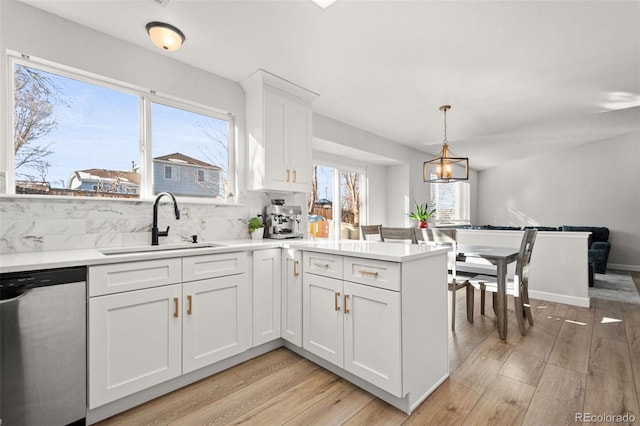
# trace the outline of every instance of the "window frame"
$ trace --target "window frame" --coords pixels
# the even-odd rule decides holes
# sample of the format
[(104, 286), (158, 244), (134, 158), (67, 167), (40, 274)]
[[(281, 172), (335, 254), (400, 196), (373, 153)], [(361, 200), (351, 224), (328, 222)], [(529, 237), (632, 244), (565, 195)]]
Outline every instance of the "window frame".
[[(76, 195), (72, 196), (29, 194), (16, 194), (14, 142), (15, 113), (14, 70), (17, 65), (34, 69), (132, 95), (138, 97), (139, 149), (140, 184), (137, 198), (126, 198), (110, 197), (109, 200), (134, 201), (147, 201), (154, 200), (156, 196), (153, 192), (153, 168), (152, 149), (153, 137), (151, 129), (151, 104), (156, 103), (228, 122), (227, 144), (228, 156), (228, 190), (238, 194), (237, 146), (235, 114), (212, 107), (152, 90), (72, 67), (13, 51), (7, 51), (8, 100), (7, 105), (8, 124), (4, 141), (0, 141), (0, 147), (5, 153), (5, 161), (0, 164), (0, 170), (6, 170), (4, 192), (0, 191), (0, 196), (17, 196), (35, 199), (57, 199), (92, 200), (94, 197)], [(221, 193), (219, 198), (191, 196), (175, 196), (183, 202), (209, 204), (226, 204), (225, 195)]]
[[(467, 225), (471, 224), (470, 216), (471, 204), (471, 186), (469, 182), (463, 181), (456, 181), (458, 182), (442, 183), (430, 183), (430, 206), (437, 209), (433, 217), (432, 223), (437, 227), (443, 227), (461, 225)], [(454, 213), (454, 218), (450, 219), (441, 218), (439, 215), (438, 206), (436, 202), (434, 201), (440, 188), (448, 188), (440, 185), (456, 185), (463, 190), (462, 191), (458, 190), (456, 194)], [(460, 205), (461, 200), (465, 205)], [(461, 199), (465, 197), (465, 201)]]
[[(334, 200), (332, 206), (332, 217), (341, 217), (340, 206), (340, 177), (340, 171), (359, 173), (360, 199), (361, 203), (360, 208), (360, 215), (359, 219), (360, 223), (367, 223), (369, 207), (368, 204), (368, 176), (367, 178), (368, 169), (366, 165), (352, 162), (342, 161), (341, 159), (335, 158), (329, 154), (313, 152), (312, 166), (319, 166), (333, 169), (333, 181), (332, 196)], [(340, 239), (340, 221), (333, 220), (333, 239), (336, 240)]]

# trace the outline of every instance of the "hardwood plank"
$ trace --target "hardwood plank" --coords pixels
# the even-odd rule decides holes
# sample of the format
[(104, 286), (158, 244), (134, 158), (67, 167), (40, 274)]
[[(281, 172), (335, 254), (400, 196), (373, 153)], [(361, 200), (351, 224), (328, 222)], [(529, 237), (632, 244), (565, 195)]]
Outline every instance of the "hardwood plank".
[[(638, 405), (640, 405), (640, 306), (633, 304), (622, 303), (621, 306), (623, 317), (625, 330), (629, 351), (632, 370), (635, 383), (635, 387), (638, 400)], [(640, 273), (638, 273), (638, 281), (640, 284)]]
[(590, 354), (591, 342), (591, 338), (593, 330), (594, 314), (595, 310), (588, 308), (576, 308), (572, 307), (568, 312), (549, 358), (548, 363), (561, 367), (573, 370), (585, 374), (588, 372), (588, 363)]
[(479, 355), (471, 354), (450, 376), (450, 380), (455, 381), (481, 394), (496, 380), (496, 376), (503, 364), (499, 361)]
[(354, 426), (383, 425), (390, 426), (397, 425), (401, 425), (409, 416), (396, 408), (377, 398), (375, 398), (365, 406), (346, 422), (343, 424), (346, 426)]
[(284, 348), (280, 348), (274, 351), (245, 362), (234, 367), (231, 370), (248, 383), (252, 383), (272, 374), (274, 372), (287, 367), (301, 360), (302, 357)]
[(595, 336), (595, 329), (592, 341), (586, 392), (584, 407), (585, 412), (600, 414), (622, 415), (630, 413), (634, 414), (636, 418), (640, 418), (637, 395), (634, 380), (631, 373), (631, 364), (627, 342), (621, 342), (616, 339), (609, 339)]
[(521, 424), (536, 388), (521, 382), (497, 374), (496, 379), (484, 393), (465, 420), (464, 424), (481, 425), (509, 425)]
[(337, 390), (345, 387), (347, 382), (334, 374), (327, 370), (319, 369), (307, 379), (295, 386), (272, 399), (256, 407), (252, 410), (237, 418), (229, 424), (234, 425), (244, 424), (249, 425), (276, 425), (283, 424), (292, 419)]
[(170, 423), (178, 425), (193, 424), (225, 424), (239, 417), (265, 402), (305, 380), (317, 371), (319, 367), (307, 360), (302, 359), (284, 368), (274, 372), (269, 376), (261, 380), (256, 381), (233, 393), (223, 398), (216, 403), (198, 409), (183, 417), (178, 421)]
[(536, 326), (529, 329), (527, 336), (520, 341), (503, 365), (498, 374), (535, 386), (537, 385), (545, 366), (550, 353), (556, 340), (556, 336)]
[(603, 337), (609, 339), (614, 339), (620, 341), (626, 341), (626, 336), (622, 319), (622, 313), (620, 305), (620, 302), (610, 301), (602, 299), (593, 299), (592, 302), (595, 302), (595, 312), (593, 337)]
[(352, 384), (345, 381), (345, 385), (330, 393), (318, 403), (286, 423), (286, 425), (325, 425), (334, 424), (339, 425), (346, 421), (375, 398), (374, 396)]
[(170, 393), (100, 422), (100, 426), (115, 425), (135, 425), (166, 424), (176, 421), (194, 411), (214, 403), (248, 384), (229, 369)]
[(543, 373), (523, 422), (524, 425), (534, 425), (553, 424), (576, 424), (576, 413), (582, 413), (586, 382), (586, 375), (575, 371), (548, 364)]
[(569, 306), (567, 305), (544, 301), (544, 304), (538, 305), (535, 311), (534, 324), (535, 327), (546, 331), (554, 336), (558, 334), (564, 322), (564, 320), (568, 312)]
[(412, 414), (402, 425), (458, 425), (462, 423), (479, 399), (481, 394), (466, 387), (459, 383), (449, 379), (439, 386)]

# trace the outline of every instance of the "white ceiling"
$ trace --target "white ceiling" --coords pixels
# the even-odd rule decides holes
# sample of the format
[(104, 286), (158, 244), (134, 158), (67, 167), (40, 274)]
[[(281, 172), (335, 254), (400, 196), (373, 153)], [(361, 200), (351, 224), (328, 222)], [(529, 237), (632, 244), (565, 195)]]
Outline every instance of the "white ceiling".
[[(110, 35), (238, 82), (260, 67), (321, 95), (313, 105), (313, 111), (435, 155), (443, 138), (443, 115), (437, 108), (445, 103), (453, 105), (448, 114), (448, 140), (453, 153), (469, 157), (472, 169), (483, 170), (504, 161), (640, 130), (640, 1), (523, 1), (501, 2), (340, 0), (324, 11), (309, 0), (269, 1), (219, 1), (171, 0), (166, 7), (157, 6), (153, 0), (23, 0), (29, 4)], [(146, 36), (145, 24), (158, 19), (181, 28), (187, 39), (180, 51), (161, 53)]]

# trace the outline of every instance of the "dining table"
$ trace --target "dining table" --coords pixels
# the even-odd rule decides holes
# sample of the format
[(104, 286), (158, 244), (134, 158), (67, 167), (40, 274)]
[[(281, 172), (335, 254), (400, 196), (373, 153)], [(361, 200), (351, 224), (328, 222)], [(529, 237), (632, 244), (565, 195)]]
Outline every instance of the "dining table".
[(516, 248), (474, 245), (457, 245), (456, 260), (476, 264), (487, 264), (496, 266), (497, 286), (496, 303), (495, 310), (497, 318), (497, 327), (499, 338), (506, 341), (507, 335), (507, 296), (506, 292), (507, 274), (507, 268), (508, 264), (516, 261), (520, 250)]

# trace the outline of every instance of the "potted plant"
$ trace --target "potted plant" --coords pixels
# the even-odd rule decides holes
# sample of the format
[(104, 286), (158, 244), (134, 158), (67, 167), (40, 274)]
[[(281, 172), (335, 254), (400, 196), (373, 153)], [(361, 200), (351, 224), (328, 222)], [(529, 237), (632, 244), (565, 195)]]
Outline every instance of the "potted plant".
[(428, 220), (430, 216), (434, 214), (436, 210), (434, 207), (430, 209), (427, 202), (423, 204), (418, 204), (414, 199), (415, 207), (415, 211), (411, 212), (409, 215), (410, 218), (418, 221), (418, 228), (428, 228)]
[(256, 216), (258, 217), (253, 217), (249, 219), (248, 225), (248, 229), (252, 239), (262, 239), (264, 232), (264, 224), (260, 216)]

